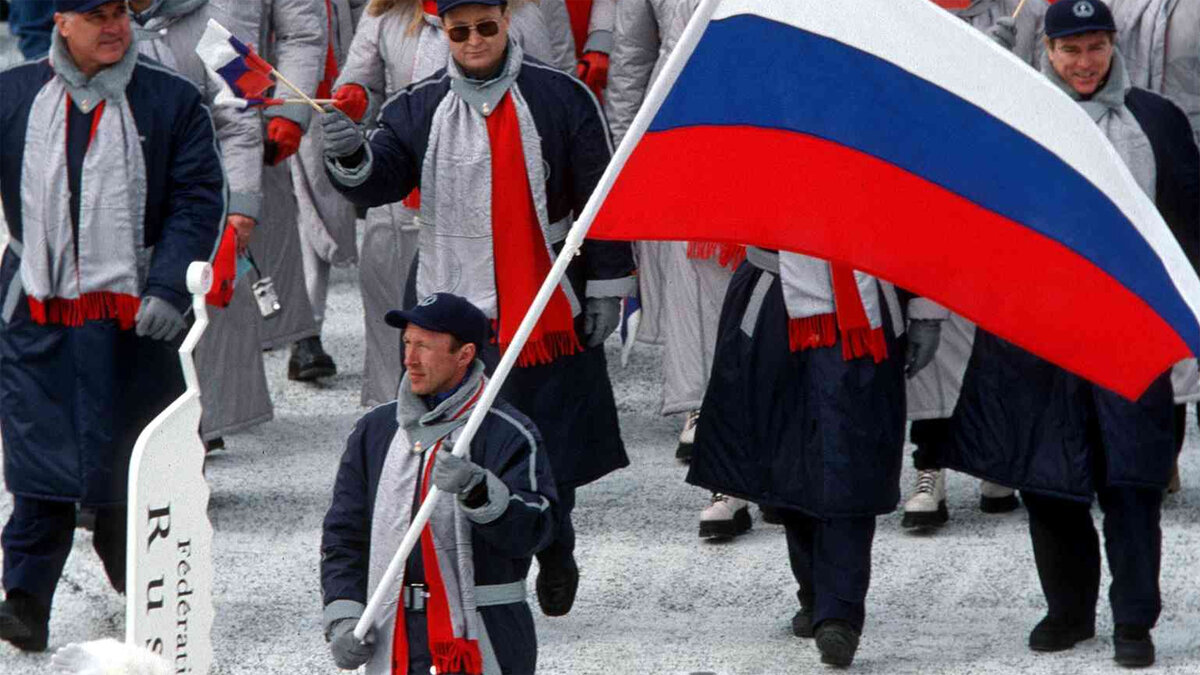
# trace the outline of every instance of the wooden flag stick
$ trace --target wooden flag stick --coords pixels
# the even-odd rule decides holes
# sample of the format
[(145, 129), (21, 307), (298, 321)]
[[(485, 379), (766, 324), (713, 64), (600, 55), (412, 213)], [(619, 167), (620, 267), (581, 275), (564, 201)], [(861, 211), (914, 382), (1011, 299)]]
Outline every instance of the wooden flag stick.
[(277, 79), (288, 87), (299, 96), (301, 100), (312, 107), (317, 113), (324, 113), (324, 110), (310, 97), (293, 84), (281, 73), (272, 66), (272, 73)]
[(311, 102), (319, 105), (326, 104), (334, 104), (336, 99), (311, 99), (307, 100), (297, 99), (281, 99), (281, 104), (303, 104), (307, 105)]
[(1021, 12), (1027, 1), (1028, 0), (1021, 0), (1014, 12), (1012, 16), (1013, 19), (1016, 19)]

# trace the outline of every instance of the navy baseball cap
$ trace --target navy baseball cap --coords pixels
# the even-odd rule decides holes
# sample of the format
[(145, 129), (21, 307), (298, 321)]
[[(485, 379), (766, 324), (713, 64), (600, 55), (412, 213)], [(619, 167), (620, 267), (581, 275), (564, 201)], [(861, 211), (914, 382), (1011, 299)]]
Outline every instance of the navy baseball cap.
[(83, 13), (91, 11), (101, 6), (119, 0), (54, 0), (54, 10), (61, 13), (72, 12)]
[(1060, 38), (1090, 32), (1116, 32), (1117, 28), (1111, 11), (1104, 2), (1097, 0), (1058, 0), (1045, 14), (1045, 34), (1048, 39)]
[(423, 298), (414, 308), (407, 310), (391, 310), (386, 313), (384, 319), (387, 324), (403, 330), (410, 322), (430, 331), (448, 333), (465, 343), (473, 343), (479, 351), (489, 342), (491, 335), (491, 323), (484, 313), (463, 297), (448, 293), (436, 293)]
[(449, 11), (459, 6), (473, 4), (492, 6), (505, 6), (508, 0), (437, 0), (437, 11), (439, 16), (443, 16)]

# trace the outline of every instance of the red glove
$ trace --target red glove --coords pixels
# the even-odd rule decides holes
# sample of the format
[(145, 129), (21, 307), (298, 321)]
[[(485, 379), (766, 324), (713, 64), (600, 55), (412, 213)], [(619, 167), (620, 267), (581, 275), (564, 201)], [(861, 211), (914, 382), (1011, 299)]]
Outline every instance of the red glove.
[(298, 151), (303, 134), (301, 127), (295, 122), (289, 119), (281, 117), (274, 117), (270, 122), (267, 128), (267, 138), (265, 144), (264, 163), (270, 166), (277, 165)]
[(368, 108), (368, 96), (366, 90), (359, 84), (347, 84), (342, 86), (335, 92), (333, 105), (357, 123), (361, 121)]
[(213, 284), (206, 296), (206, 303), (210, 306), (221, 308), (227, 307), (231, 302), (235, 287), (237, 262), (236, 258), (238, 246), (236, 228), (227, 225), (212, 263), (213, 269)]
[(577, 75), (595, 94), (598, 98), (602, 99), (603, 91), (607, 85), (609, 65), (610, 60), (609, 55), (602, 52), (591, 51), (583, 54), (577, 65)]

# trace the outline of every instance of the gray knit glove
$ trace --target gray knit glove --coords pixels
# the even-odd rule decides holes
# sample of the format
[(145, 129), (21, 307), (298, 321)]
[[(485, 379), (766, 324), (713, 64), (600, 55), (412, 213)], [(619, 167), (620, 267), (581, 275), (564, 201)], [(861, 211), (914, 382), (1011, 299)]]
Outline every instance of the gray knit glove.
[(354, 155), (365, 143), (364, 137), (360, 127), (351, 120), (345, 113), (330, 105), (325, 106), (326, 112), (321, 116), (320, 121), (324, 139), (324, 146), (323, 151), (325, 156), (333, 159), (337, 159)]
[(354, 635), (354, 630), (358, 622), (358, 618), (344, 618), (332, 624), (329, 629), (326, 636), (334, 661), (338, 668), (345, 670), (354, 670), (365, 664), (369, 660), (373, 653), (375, 645), (374, 629), (369, 630), (364, 641), (360, 642)]
[(453, 494), (465, 495), (486, 479), (487, 470), (477, 465), (469, 459), (456, 456), (449, 449), (444, 448), (438, 451), (432, 471), (432, 480), (439, 490)]
[(998, 19), (987, 31), (988, 36), (999, 45), (1010, 51), (1014, 50), (1017, 40), (1017, 30), (1014, 18), (1006, 16)]
[(147, 337), (152, 339), (169, 341), (174, 339), (177, 335), (187, 327), (182, 314), (168, 302), (154, 296), (146, 296), (143, 300), (135, 318), (136, 324), (136, 335), (140, 337)]

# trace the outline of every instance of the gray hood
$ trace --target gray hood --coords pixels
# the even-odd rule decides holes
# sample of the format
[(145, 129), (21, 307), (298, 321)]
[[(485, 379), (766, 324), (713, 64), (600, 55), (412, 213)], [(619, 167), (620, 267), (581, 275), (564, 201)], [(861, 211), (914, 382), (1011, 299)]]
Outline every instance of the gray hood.
[(135, 35), (127, 51), (120, 61), (113, 65), (105, 68), (89, 79), (80, 71), (70, 54), (61, 35), (56, 28), (52, 33), (50, 53), (50, 63), (56, 74), (63, 79), (69, 94), (83, 112), (89, 113), (103, 100), (123, 98), (139, 56)]
[(145, 11), (131, 13), (135, 23), (135, 28), (145, 30), (160, 30), (168, 26), (179, 18), (186, 16), (207, 4), (210, 0), (155, 0)]

